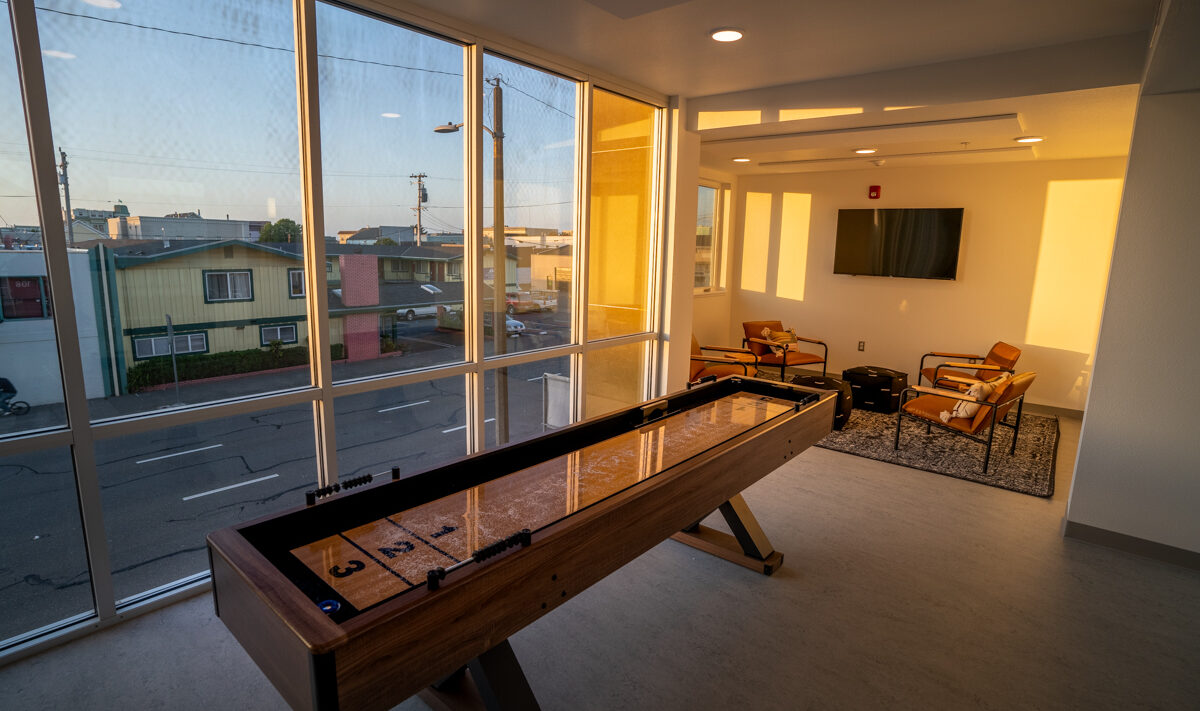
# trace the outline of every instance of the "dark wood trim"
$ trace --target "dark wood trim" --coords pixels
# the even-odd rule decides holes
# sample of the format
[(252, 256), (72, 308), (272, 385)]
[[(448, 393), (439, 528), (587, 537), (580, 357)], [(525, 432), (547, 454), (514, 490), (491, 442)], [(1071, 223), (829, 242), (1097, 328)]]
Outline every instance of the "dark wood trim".
[(1064, 519), (1063, 536), (1069, 538), (1110, 548), (1194, 570), (1200, 570), (1200, 552), (1193, 551), (1121, 533)]

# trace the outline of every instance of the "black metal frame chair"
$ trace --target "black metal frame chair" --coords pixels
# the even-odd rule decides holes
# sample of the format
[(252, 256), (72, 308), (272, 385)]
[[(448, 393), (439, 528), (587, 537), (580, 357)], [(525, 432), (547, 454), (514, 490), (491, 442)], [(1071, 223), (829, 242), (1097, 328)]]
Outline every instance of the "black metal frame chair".
[[(1010, 455), (1014, 454), (1020, 427), (1024, 396), (1037, 374), (1030, 372), (1015, 376), (1006, 382), (999, 398), (994, 401), (979, 401), (956, 390), (948, 390), (917, 385), (907, 388), (901, 393), (901, 404), (897, 411), (896, 430), (894, 440), (894, 450), (899, 449), (902, 424), (905, 417), (926, 424), (927, 434), (933, 426), (957, 436), (964, 437), (985, 446), (983, 472), (987, 471), (997, 425), (1013, 428), (1013, 436), (1009, 451)], [(910, 394), (930, 395), (949, 399), (976, 403), (989, 410), (982, 419), (975, 415), (970, 431), (955, 428), (929, 417), (907, 411), (904, 406), (911, 401)], [(1015, 423), (1008, 423), (1007, 418), (1014, 403), (1017, 408)], [(978, 434), (986, 423), (987, 437)], [(998, 420), (997, 414), (1003, 411)]]

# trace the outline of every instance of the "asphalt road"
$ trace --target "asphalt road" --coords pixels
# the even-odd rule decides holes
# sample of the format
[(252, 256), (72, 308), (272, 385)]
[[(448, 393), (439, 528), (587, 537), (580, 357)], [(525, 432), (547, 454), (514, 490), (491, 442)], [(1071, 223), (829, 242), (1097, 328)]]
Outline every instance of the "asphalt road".
[[(204, 536), (213, 530), (303, 504), (305, 491), (316, 487), (311, 407), (305, 405), (226, 418), (97, 442), (96, 451), (104, 518), (118, 599), (126, 598), (207, 569)], [(6, 492), (0, 508), (0, 540), (5, 544), (0, 564), (0, 602), (9, 612), (0, 619), (1, 640), (91, 609), (90, 589), (71, 463), (67, 450), (52, 450), (0, 459), (0, 483)], [(335, 409), (338, 462), (341, 478), (388, 471), (395, 464), (408, 475), (452, 460), (466, 453), (465, 403), (461, 376), (336, 399)], [(546, 372), (566, 373), (565, 357), (507, 368), (510, 442), (542, 433), (542, 375)], [(461, 334), (436, 333), (428, 321), (403, 324), (407, 338), (427, 341), (425, 348), (405, 354), (405, 370), (422, 361), (437, 361), (461, 344)], [(506, 341), (517, 349), (542, 347), (563, 336), (550, 328), (542, 335), (533, 314), (527, 314), (527, 334)], [(495, 376), (487, 378), (485, 403), (489, 442), (495, 441)], [(132, 405), (142, 410), (153, 402), (145, 399)]]

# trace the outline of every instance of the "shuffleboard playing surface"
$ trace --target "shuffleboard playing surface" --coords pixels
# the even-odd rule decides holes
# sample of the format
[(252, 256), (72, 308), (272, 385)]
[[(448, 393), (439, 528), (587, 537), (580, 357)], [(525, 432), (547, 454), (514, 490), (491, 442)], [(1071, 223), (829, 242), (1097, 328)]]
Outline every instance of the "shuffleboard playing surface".
[(450, 566), (471, 556), (472, 552), (525, 529), (536, 531), (795, 409), (794, 401), (739, 391), (460, 492), (297, 546), (290, 551), (302, 564), (358, 610), (363, 610), (423, 584), (430, 569)]

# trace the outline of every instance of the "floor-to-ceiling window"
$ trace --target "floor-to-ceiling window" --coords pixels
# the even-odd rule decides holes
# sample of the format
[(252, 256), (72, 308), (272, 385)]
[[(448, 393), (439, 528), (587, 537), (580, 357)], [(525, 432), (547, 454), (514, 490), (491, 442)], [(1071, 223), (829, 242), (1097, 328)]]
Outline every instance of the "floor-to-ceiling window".
[[(481, 449), (533, 436), (647, 396), (656, 330), (661, 108), (503, 54), (338, 4), (300, 1), (101, 3), (14, 0), (9, 8), (21, 43), (0, 31), (0, 297), (0, 372), (30, 405), (27, 414), (0, 415), (0, 473), (13, 492), (0, 507), (0, 602), (17, 611), (0, 626), (0, 651), (68, 625), (108, 620), (154, 597), (202, 584), (207, 574), (204, 536), (213, 530), (301, 503), (306, 489), (398, 466), (410, 474)], [(296, 47), (293, 4), (315, 31)]]

